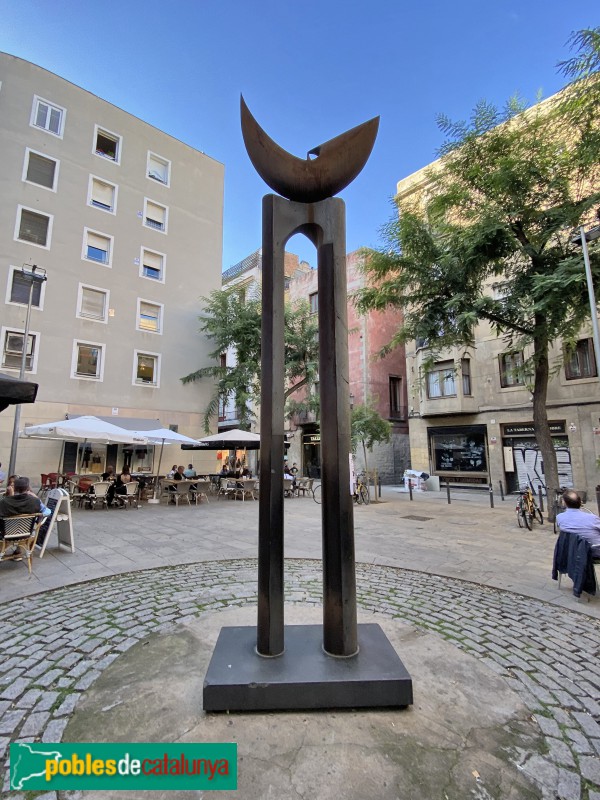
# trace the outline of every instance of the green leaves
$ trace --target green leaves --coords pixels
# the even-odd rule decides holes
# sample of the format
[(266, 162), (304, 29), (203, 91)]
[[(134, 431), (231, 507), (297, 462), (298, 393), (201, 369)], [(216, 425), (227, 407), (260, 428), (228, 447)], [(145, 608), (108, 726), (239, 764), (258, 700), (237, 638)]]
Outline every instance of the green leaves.
[[(226, 402), (233, 398), (242, 427), (247, 427), (253, 418), (260, 398), (261, 322), (262, 310), (260, 300), (255, 296), (248, 296), (244, 286), (237, 286), (214, 292), (202, 301), (204, 306), (200, 328), (211, 341), (213, 349), (208, 355), (213, 362), (190, 373), (181, 379), (184, 384), (207, 379), (213, 382), (216, 390), (205, 411), (205, 427), (207, 431), (218, 410), (219, 400)], [(308, 301), (285, 306), (285, 345), (286, 397), (299, 389), (309, 390), (316, 380), (318, 365), (318, 331), (316, 317), (311, 314)], [(220, 362), (223, 354), (227, 354), (225, 367)]]

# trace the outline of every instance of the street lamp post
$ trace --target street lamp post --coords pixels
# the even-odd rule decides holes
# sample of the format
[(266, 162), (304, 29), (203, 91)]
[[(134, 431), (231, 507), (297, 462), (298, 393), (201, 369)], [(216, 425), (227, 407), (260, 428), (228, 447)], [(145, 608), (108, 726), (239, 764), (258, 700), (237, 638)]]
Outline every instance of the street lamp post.
[(597, 307), (595, 297), (591, 268), (587, 243), (600, 238), (600, 224), (586, 232), (582, 225), (579, 229), (579, 235), (573, 239), (573, 243), (581, 245), (583, 253), (591, 316), (597, 376), (600, 378), (600, 338)]
[[(38, 284), (40, 285), (47, 280), (46, 271), (34, 265), (29, 270), (24, 265), (21, 270), (22, 277), (29, 283), (29, 293), (25, 327), (23, 338), (20, 371), (20, 380), (24, 378), (26, 365), (27, 347), (29, 335), (31, 310), (32, 306), (33, 292), (34, 285)], [(11, 475), (15, 473), (15, 469), (20, 421), (21, 403), (15, 406), (15, 412), (8, 474)]]

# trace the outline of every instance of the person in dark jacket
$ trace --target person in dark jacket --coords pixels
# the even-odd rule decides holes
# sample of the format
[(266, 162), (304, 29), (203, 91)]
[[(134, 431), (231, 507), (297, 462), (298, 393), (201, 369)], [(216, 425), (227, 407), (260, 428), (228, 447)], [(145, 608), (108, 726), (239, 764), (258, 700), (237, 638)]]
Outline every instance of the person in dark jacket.
[(43, 514), (48, 517), (52, 513), (30, 489), (30, 482), (28, 477), (22, 476), (15, 479), (14, 486), (15, 493), (11, 496), (6, 495), (0, 499), (0, 517), (9, 517), (26, 514)]

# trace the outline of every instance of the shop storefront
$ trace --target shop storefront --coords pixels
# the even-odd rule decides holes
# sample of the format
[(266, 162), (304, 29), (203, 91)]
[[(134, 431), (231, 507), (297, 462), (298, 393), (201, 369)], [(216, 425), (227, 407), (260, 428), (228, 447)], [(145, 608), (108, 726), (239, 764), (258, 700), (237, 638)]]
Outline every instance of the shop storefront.
[(479, 484), (483, 485), (489, 483), (489, 474), (486, 429), (486, 425), (473, 425), (471, 426), (458, 426), (432, 427), (428, 429), (428, 443), (431, 474), (437, 475), (444, 481), (457, 484)]
[[(502, 442), (507, 491), (516, 491), (523, 486), (532, 485), (536, 493), (540, 486), (545, 486), (545, 479), (542, 455), (536, 442), (533, 422), (502, 425)], [(564, 421), (554, 421), (549, 423), (554, 447), (557, 454), (559, 481), (560, 486), (573, 487), (573, 472), (568, 438)]]
[(302, 463), (303, 475), (310, 478), (321, 479), (321, 440), (320, 433), (304, 433), (302, 437)]

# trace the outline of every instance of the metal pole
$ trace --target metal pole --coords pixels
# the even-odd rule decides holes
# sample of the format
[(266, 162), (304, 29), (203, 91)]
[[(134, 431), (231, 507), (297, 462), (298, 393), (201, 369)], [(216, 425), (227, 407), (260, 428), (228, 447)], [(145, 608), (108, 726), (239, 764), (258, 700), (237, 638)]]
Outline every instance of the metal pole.
[(600, 338), (598, 316), (594, 290), (585, 230), (583, 226), (580, 226), (581, 243), (583, 254), (590, 307), (595, 353), (597, 375), (600, 379)]
[(494, 504), (493, 487), (492, 483), (490, 481), (489, 487), (490, 508), (494, 508)]
[(412, 501), (413, 499), (413, 492), (412, 485), (412, 481), (409, 477), (408, 481), (409, 495), (410, 500)]
[(538, 489), (538, 496), (540, 511), (544, 513), (543, 495), (543, 491), (541, 486), (539, 486)]
[(447, 496), (447, 500), (448, 504), (451, 504), (450, 485), (450, 483), (448, 479), (446, 483)]
[[(25, 373), (27, 351), (32, 303), (34, 281), (32, 276), (30, 283), (25, 329), (23, 339), (20, 372), (20, 379), (23, 380)], [(19, 428), (20, 424), (21, 404), (15, 405), (15, 411), (12, 436), (11, 449), (8, 474), (9, 476), (15, 474), (15, 468), (17, 452)]]
[(499, 480), (499, 484), (501, 499), (503, 501), (505, 501), (505, 497), (504, 492), (502, 480)]

